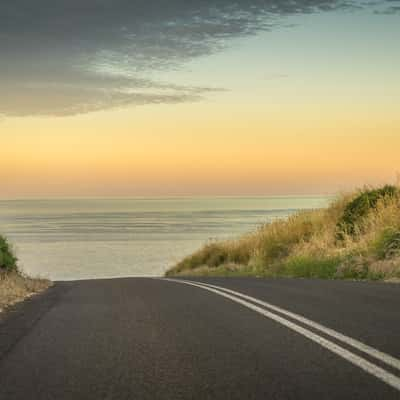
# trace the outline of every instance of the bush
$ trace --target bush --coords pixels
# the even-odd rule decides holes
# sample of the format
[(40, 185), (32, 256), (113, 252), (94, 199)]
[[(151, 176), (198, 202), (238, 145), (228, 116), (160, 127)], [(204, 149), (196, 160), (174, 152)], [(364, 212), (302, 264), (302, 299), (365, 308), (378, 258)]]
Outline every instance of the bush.
[(392, 198), (399, 194), (399, 191), (397, 187), (390, 185), (385, 185), (384, 187), (376, 189), (371, 189), (363, 191), (351, 201), (347, 204), (340, 219), (337, 224), (337, 239), (342, 240), (347, 235), (354, 236), (357, 232), (357, 224), (361, 222), (362, 218), (366, 216), (371, 210), (376, 209), (379, 201), (386, 198)]
[(11, 250), (10, 244), (8, 242), (4, 237), (0, 236), (0, 271), (10, 272), (15, 271), (17, 271), (17, 259), (13, 254)]

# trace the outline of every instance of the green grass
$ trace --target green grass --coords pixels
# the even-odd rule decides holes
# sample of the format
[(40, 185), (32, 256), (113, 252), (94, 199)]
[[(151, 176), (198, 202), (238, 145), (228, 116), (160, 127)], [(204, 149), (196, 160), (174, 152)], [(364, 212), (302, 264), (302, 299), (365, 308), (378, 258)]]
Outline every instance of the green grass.
[(379, 280), (400, 278), (400, 189), (394, 186), (387, 185), (377, 188), (366, 188), (339, 197), (326, 209), (300, 212), (284, 220), (277, 220), (235, 240), (211, 242), (180, 262), (168, 271), (166, 275), (229, 276), (292, 277), (335, 279), (364, 279)]
[(322, 258), (303, 256), (298, 256), (290, 259), (282, 265), (280, 273), (276, 275), (291, 277), (318, 278), (323, 278), (325, 279), (334, 278), (338, 267), (341, 261), (340, 258)]

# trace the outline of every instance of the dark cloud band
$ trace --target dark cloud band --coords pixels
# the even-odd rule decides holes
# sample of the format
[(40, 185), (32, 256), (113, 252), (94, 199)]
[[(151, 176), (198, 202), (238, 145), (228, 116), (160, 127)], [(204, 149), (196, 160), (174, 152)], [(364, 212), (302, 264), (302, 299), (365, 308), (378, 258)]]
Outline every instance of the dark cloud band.
[(182, 87), (171, 84), (161, 84), (145, 78), (147, 73), (179, 66), (185, 61), (217, 51), (230, 39), (268, 29), (280, 23), (283, 16), (355, 7), (358, 2), (341, 0), (241, 0), (233, 2), (229, 0), (160, 0), (156, 1), (142, 0), (3, 0), (0, 4), (0, 89), (2, 93), (0, 100), (0, 114), (13, 115), (68, 115), (130, 104), (185, 102), (198, 99), (211, 88)]

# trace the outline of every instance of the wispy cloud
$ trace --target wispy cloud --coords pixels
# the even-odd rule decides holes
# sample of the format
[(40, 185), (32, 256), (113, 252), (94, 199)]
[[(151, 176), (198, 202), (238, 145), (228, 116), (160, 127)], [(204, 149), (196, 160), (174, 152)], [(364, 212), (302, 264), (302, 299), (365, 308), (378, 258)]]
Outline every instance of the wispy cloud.
[(177, 103), (200, 100), (206, 92), (221, 90), (216, 88), (181, 86), (170, 84), (162, 84), (154, 81), (134, 78), (118, 79), (107, 76), (102, 77), (97, 74), (90, 75), (85, 78), (85, 73), (78, 81), (60, 80), (26, 81), (22, 83), (15, 82), (3, 85), (2, 92), (1, 110), (3, 115), (14, 116), (44, 115), (65, 116), (91, 112), (109, 108), (130, 105), (138, 105), (164, 103)]
[(148, 73), (178, 67), (188, 60), (217, 51), (225, 46), (232, 38), (254, 34), (261, 30), (269, 29), (282, 23), (282, 16), (327, 11), (354, 7), (360, 2), (340, 0), (239, 0), (235, 2), (228, 0), (203, 1), (191, 0), (148, 1), (134, 0), (35, 0), (5, 0), (0, 3), (0, 89), (2, 93), (0, 100), (0, 115), (69, 115), (131, 104), (184, 102), (197, 100), (213, 88), (188, 87), (156, 82), (148, 77)]

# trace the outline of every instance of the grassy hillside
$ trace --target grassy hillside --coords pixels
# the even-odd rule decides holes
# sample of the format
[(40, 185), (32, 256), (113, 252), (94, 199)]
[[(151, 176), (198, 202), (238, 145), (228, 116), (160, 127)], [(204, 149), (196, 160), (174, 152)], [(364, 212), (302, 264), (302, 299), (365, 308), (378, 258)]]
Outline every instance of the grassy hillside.
[(256, 231), (243, 236), (236, 240), (210, 242), (194, 254), (186, 258), (167, 272), (167, 276), (182, 275), (202, 275), (221, 276), (232, 275), (269, 277), (346, 278), (354, 279), (395, 280), (400, 279), (400, 188), (387, 185), (379, 188), (367, 188), (339, 197), (326, 209), (299, 212), (285, 220), (279, 220), (262, 226)]
[(15, 303), (35, 293), (43, 290), (50, 285), (49, 281), (41, 279), (35, 279), (25, 276), (19, 271), (16, 258), (8, 241), (4, 237), (0, 236), (0, 311), (5, 307)]

